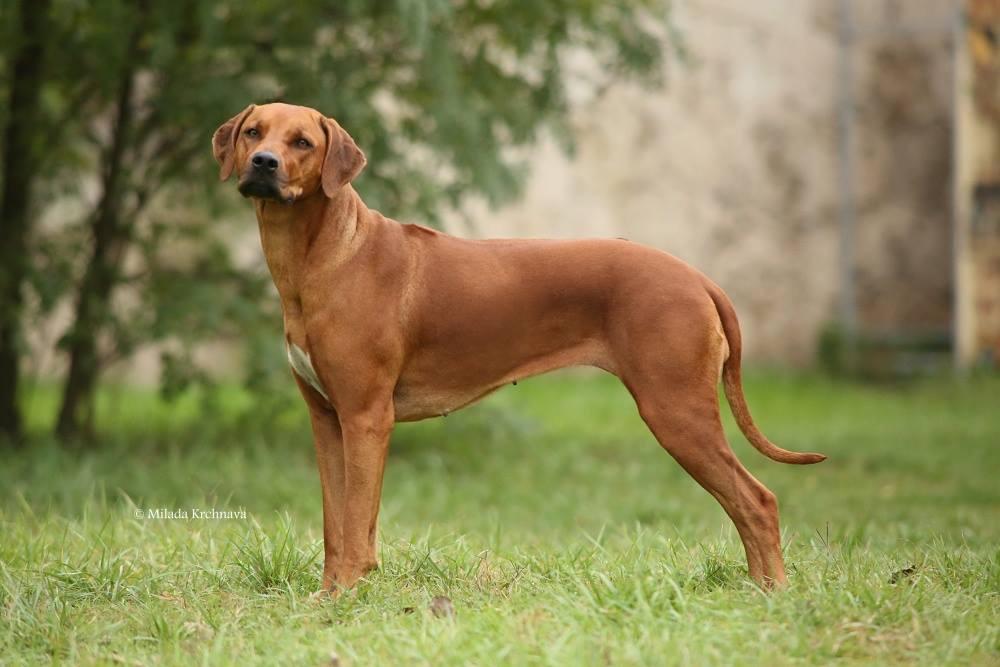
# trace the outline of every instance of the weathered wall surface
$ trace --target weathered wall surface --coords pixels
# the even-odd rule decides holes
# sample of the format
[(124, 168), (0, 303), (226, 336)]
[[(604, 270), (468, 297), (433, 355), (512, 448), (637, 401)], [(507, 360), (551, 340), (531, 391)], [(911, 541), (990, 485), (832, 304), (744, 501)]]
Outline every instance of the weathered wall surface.
[(957, 296), (956, 315), (956, 361), (966, 366), (982, 363), (1000, 365), (1000, 48), (996, 36), (1000, 30), (1000, 0), (966, 0), (967, 18), (961, 37), (961, 49), (956, 62), (955, 204), (960, 224), (956, 231)]
[[(536, 149), (524, 198), (500, 210), (476, 209), (474, 233), (480, 236), (622, 236), (667, 250), (701, 268), (728, 291), (740, 312), (751, 361), (806, 362), (813, 356), (818, 332), (835, 314), (838, 295), (838, 0), (757, 0), (689, 0), (677, 3), (677, 22), (693, 56), (687, 65), (672, 65), (664, 89), (648, 90), (629, 84), (614, 85), (597, 96), (576, 90), (573, 123), (578, 145), (572, 160), (549, 141)], [(859, 308), (864, 326), (873, 329), (946, 327), (950, 316), (949, 146), (950, 128), (950, 28), (954, 9), (945, 0), (867, 0), (854, 3), (857, 23), (878, 29), (920, 26), (915, 35), (871, 35), (859, 40), (854, 62), (858, 108), (856, 132), (858, 211)], [(470, 233), (457, 222), (454, 231)]]

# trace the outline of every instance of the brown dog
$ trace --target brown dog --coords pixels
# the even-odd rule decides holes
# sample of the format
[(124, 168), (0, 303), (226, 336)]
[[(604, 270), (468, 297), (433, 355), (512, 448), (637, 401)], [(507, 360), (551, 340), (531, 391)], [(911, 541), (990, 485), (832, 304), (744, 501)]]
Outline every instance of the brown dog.
[(721, 289), (698, 271), (666, 253), (622, 240), (463, 240), (421, 226), (397, 223), (366, 207), (350, 184), (367, 161), (350, 136), (333, 120), (312, 109), (282, 104), (249, 107), (217, 129), (212, 146), (224, 180), (237, 170), (240, 192), (254, 202), (264, 254), (282, 302), (288, 358), (310, 413), (322, 487), (324, 518), (324, 588), (349, 587), (376, 566), (376, 530), (385, 462), (393, 423), (447, 415), (518, 379), (573, 365), (593, 365), (618, 376), (634, 397), (640, 414), (662, 446), (721, 504), (735, 524), (745, 547), (750, 576), (765, 586), (785, 582), (775, 496), (742, 467), (724, 438), (716, 387), (721, 372), (728, 401), (742, 432), (759, 451), (777, 461), (802, 464), (820, 462), (825, 456), (790, 452), (773, 445), (754, 425), (743, 395), (740, 377), (741, 335), (732, 305)]

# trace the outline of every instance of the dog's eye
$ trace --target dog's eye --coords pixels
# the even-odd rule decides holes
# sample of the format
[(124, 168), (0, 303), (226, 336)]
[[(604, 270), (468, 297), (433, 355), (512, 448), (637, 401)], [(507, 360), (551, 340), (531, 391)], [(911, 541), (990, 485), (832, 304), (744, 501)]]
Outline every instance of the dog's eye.
[(296, 147), (303, 149), (308, 149), (312, 147), (312, 145), (307, 139), (301, 138), (296, 141)]
[(259, 136), (259, 131), (255, 128), (249, 128), (244, 131), (247, 136), (255, 138)]

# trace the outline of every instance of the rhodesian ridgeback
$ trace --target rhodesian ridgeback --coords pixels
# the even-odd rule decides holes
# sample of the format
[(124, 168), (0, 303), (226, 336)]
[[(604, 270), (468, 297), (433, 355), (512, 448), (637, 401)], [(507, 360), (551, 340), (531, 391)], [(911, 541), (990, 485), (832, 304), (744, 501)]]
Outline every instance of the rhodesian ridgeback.
[(322, 490), (324, 549), (323, 589), (333, 592), (350, 587), (377, 566), (376, 532), (385, 463), (394, 423), (444, 416), (518, 380), (567, 366), (590, 365), (618, 376), (635, 400), (639, 413), (660, 444), (721, 504), (736, 526), (745, 549), (750, 577), (766, 587), (785, 583), (776, 497), (741, 465), (724, 437), (717, 391), (720, 376), (738, 427), (757, 450), (775, 461), (799, 464), (822, 462), (822, 454), (792, 452), (773, 445), (755, 425), (743, 395), (740, 372), (741, 334), (732, 304), (722, 290), (700, 272), (665, 252), (623, 240), (465, 240), (419, 225), (398, 223), (367, 207), (351, 185), (367, 159), (346, 131), (334, 120), (313, 109), (285, 104), (250, 106), (220, 126), (212, 138), (222, 181), (237, 171), (240, 192), (254, 203), (264, 255), (281, 300), (288, 360), (310, 413)]

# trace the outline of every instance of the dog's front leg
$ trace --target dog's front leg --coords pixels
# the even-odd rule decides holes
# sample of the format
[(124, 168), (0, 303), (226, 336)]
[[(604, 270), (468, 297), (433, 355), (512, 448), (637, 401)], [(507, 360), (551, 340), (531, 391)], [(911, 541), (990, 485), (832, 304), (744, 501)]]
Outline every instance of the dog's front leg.
[(344, 451), (340, 425), (336, 413), (329, 411), (321, 413), (311, 409), (311, 418), (318, 466), (322, 488), (324, 549), (323, 590), (332, 591), (335, 587), (336, 566), (343, 554), (343, 526), (344, 504)]
[(335, 575), (337, 584), (346, 588), (353, 586), (359, 579), (378, 566), (376, 534), (383, 478), (390, 437), (394, 421), (391, 395), (383, 399), (370, 401), (362, 409), (341, 413), (340, 420), (344, 441), (345, 498), (344, 502), (343, 553)]
[(343, 553), (344, 479), (344, 458), (342, 433), (338, 415), (324, 398), (296, 375), (295, 377), (309, 410), (322, 492), (324, 555), (322, 586), (323, 591), (334, 591), (336, 587), (336, 570)]

